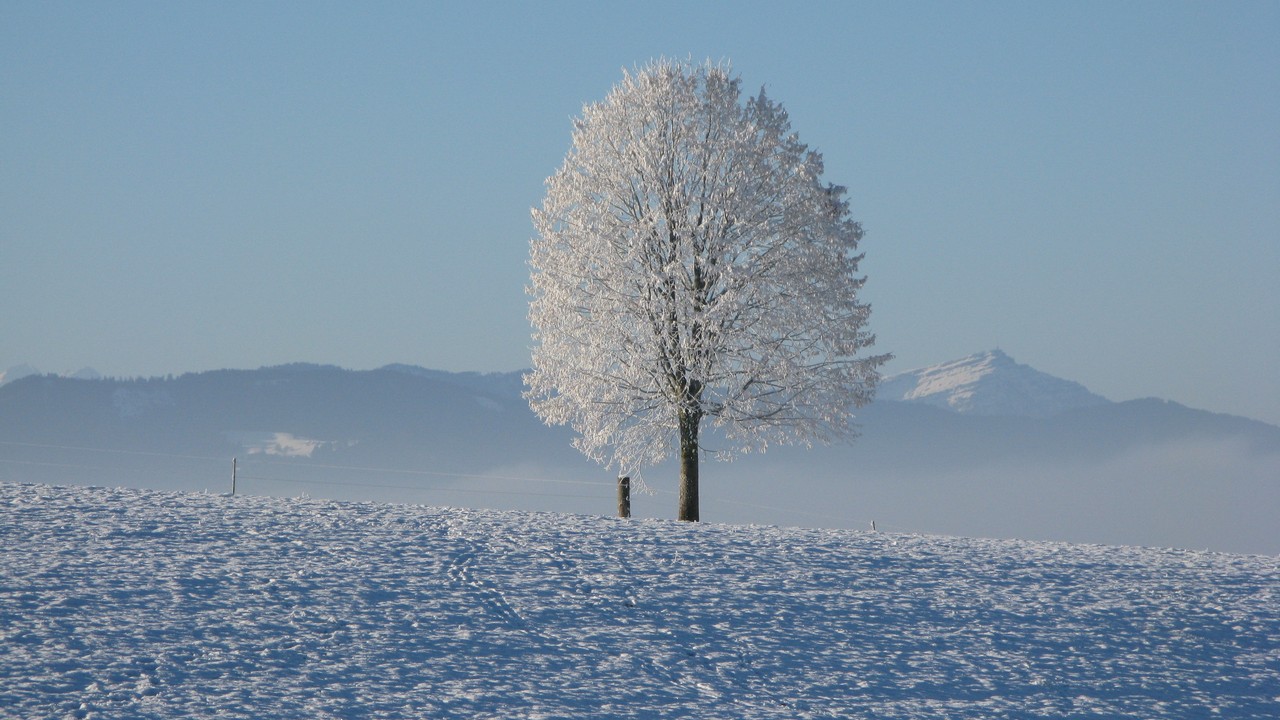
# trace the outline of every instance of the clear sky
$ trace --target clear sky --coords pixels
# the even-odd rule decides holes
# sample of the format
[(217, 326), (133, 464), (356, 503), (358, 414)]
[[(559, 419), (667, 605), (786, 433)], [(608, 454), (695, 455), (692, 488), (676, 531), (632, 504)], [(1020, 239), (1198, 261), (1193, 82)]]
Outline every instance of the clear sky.
[(730, 61), (751, 92), (762, 85), (788, 108), (799, 138), (825, 155), (828, 181), (848, 186), (855, 217), (863, 221), (872, 327), (895, 372), (999, 347), (1019, 360), (1117, 400), (1151, 396), (1280, 423), (1280, 2), (833, 3), (518, 3), (0, 2), (0, 370), (23, 362), (50, 373), (90, 366), (109, 376), (141, 376), (308, 361), (361, 369), (402, 362), (450, 370), (515, 370), (530, 363), (526, 296), (529, 214), (569, 146), (571, 120), (586, 102), (600, 100), (627, 69), (659, 56)]

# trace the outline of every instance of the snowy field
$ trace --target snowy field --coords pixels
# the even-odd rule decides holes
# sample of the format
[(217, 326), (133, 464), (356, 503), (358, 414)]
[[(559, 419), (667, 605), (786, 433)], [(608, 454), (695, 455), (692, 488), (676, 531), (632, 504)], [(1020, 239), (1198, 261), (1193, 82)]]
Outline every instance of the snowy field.
[(1280, 718), (1280, 558), (1169, 550), (661, 522), (288, 499), (0, 484), (0, 715), (28, 718), (589, 718), (990, 718), (995, 717)]

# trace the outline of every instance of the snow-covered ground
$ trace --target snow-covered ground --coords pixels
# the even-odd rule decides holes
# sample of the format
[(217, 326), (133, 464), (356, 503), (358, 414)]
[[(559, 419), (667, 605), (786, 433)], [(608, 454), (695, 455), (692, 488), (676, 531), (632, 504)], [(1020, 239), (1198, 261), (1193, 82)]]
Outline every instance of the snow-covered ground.
[(20, 717), (433, 718), (697, 717), (702, 718), (989, 718), (993, 717), (1280, 718), (1280, 558), (1168, 550), (665, 522), (289, 499), (0, 484), (0, 715)]

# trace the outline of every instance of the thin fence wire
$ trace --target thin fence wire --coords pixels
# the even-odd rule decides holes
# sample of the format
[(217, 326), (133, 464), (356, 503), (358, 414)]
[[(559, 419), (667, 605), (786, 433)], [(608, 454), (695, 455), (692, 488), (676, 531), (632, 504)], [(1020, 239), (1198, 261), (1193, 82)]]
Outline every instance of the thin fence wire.
[[(589, 486), (612, 487), (612, 483), (592, 481), (540, 478), (517, 476), (451, 472), (413, 469), (402, 469), (314, 463), (308, 462), (306, 468), (329, 469), (359, 472), (446, 477), (464, 479), (477, 479), (558, 484), (583, 485)], [(281, 461), (252, 459), (251, 462), (258, 465), (273, 465), (291, 467), (297, 467), (297, 464)]]
[[(277, 476), (238, 472), (236, 479), (258, 482), (355, 488), (402, 490), (420, 493), (439, 493), (537, 497), (596, 500), (608, 503), (615, 498), (615, 482), (544, 478), (503, 474), (464, 473), (433, 470), (397, 468), (274, 460), (252, 456), (241, 461), (241, 468), (265, 466), (310, 473), (319, 470), (332, 470), (350, 473), (378, 474), (547, 485), (562, 485), (599, 488), (602, 494), (590, 494), (483, 488), (471, 488), (365, 482)], [(229, 458), (200, 455), (39, 443), (0, 441), (0, 446), (137, 456), (224, 463)], [(801, 516), (832, 523), (840, 527), (850, 527), (850, 518), (775, 505), (763, 505), (725, 497), (707, 497), (703, 502), (711, 506), (725, 505), (762, 511), (787, 516)], [(92, 465), (0, 458), (0, 463), (97, 471), (118, 469)], [(909, 533), (916, 531), (876, 522), (875, 529)], [(653, 487), (652, 494), (673, 497), (677, 496), (677, 492)], [(864, 525), (872, 527), (869, 519)]]
[(157, 457), (206, 461), (226, 462), (226, 457), (217, 457), (129, 450), (35, 443), (6, 441), (0, 441), (0, 445), (23, 447), (91, 452), (124, 455)]
[(105, 470), (100, 466), (95, 466), (78, 464), (46, 462), (27, 460), (0, 459), (0, 463), (20, 465), (66, 468), (88, 470)]
[[(533, 477), (502, 474), (466, 473), (429, 470), (318, 463), (308, 462), (304, 465), (294, 462), (256, 458), (241, 460), (240, 468), (266, 466), (308, 472), (320, 470), (334, 470), (352, 473), (379, 474), (546, 485), (561, 485), (598, 488), (603, 492), (598, 495), (593, 494), (469, 488), (367, 482), (259, 475), (237, 472), (235, 479), (264, 482), (358, 488), (403, 490), (424, 493), (451, 493), (481, 495), (552, 497), (609, 501), (615, 485), (609, 482)], [(14, 447), (186, 460), (224, 463), (229, 458), (187, 454), (154, 452), (59, 444), (0, 441), (0, 445)], [(34, 460), (0, 458), (2, 464), (54, 467), (104, 472), (116, 469), (98, 465), (46, 462)]]
[[(437, 486), (419, 486), (373, 483), (330, 481), (312, 479), (269, 477), (240, 474), (236, 476), (242, 480), (251, 480), (269, 482), (383, 489), (400, 489), (420, 492), (441, 493), (456, 493), (486, 495), (503, 495), (608, 500), (605, 495), (587, 495), (556, 493), (547, 493), (527, 491), (509, 491), (490, 489), (449, 488)], [(476, 478), (491, 477), (475, 475)]]

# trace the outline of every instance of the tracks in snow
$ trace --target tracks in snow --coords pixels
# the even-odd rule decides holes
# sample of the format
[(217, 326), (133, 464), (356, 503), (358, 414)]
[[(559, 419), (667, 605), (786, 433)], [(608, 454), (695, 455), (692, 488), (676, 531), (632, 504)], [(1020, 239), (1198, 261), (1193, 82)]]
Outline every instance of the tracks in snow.
[[(685, 697), (693, 693), (709, 704), (746, 705), (760, 718), (761, 707), (775, 709), (779, 717), (813, 717), (770, 690), (768, 677), (761, 671), (757, 649), (740, 637), (735, 637), (728, 623), (694, 624), (643, 602), (645, 585), (673, 568), (650, 567), (637, 570), (627, 558), (627, 546), (589, 550), (571, 545), (570, 537), (558, 538), (561, 542), (532, 542), (496, 535), (483, 526), (453, 519), (446, 533), (453, 546), (445, 572), (451, 584), (474, 601), (499, 631), (512, 631), (592, 666), (616, 665), (629, 668), (627, 676), (642, 675), (667, 686), (671, 693)], [(573, 635), (564, 634), (563, 615), (571, 615), (579, 620)], [(503, 575), (514, 567), (537, 571)]]
[(490, 615), (515, 628), (527, 629), (527, 624), (522, 616), (506, 599), (502, 592), (490, 583), (477, 577), (473, 569), (477, 554), (472, 550), (467, 550), (452, 556), (445, 572), (454, 584), (478, 599), (479, 604), (485, 608)]

